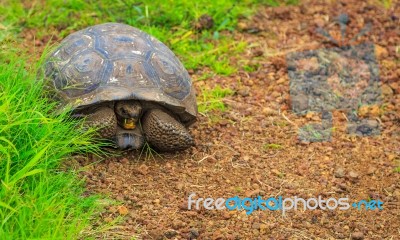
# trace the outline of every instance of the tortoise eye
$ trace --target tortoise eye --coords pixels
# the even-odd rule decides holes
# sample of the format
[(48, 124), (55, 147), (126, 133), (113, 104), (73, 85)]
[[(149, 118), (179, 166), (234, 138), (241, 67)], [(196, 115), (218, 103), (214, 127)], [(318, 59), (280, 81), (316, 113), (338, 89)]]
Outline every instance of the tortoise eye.
[(127, 115), (127, 111), (123, 108), (120, 108), (120, 112), (125, 115)]

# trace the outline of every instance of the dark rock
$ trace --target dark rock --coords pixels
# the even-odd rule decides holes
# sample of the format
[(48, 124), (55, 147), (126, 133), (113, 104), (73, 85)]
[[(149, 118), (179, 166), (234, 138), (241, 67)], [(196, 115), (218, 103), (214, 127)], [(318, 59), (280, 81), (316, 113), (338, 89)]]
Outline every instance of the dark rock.
[(168, 230), (164, 233), (164, 235), (165, 237), (169, 239), (173, 238), (174, 237), (178, 234), (177, 231), (176, 231), (172, 229)]
[(197, 239), (199, 236), (200, 235), (197, 229), (193, 228), (192, 228), (189, 233), (189, 239)]

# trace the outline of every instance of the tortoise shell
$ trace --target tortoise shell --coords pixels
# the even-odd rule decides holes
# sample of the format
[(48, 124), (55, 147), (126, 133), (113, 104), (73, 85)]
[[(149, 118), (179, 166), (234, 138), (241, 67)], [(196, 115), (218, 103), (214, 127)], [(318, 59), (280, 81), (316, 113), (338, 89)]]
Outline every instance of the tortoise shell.
[(80, 109), (97, 104), (109, 101), (126, 100), (132, 99), (157, 103), (169, 109), (179, 117), (181, 121), (187, 125), (195, 121), (197, 112), (197, 107), (194, 89), (189, 75), (182, 64), (170, 49), (161, 42), (143, 31), (125, 24), (115, 23), (107, 23), (89, 27), (74, 33), (65, 38), (57, 49), (48, 58), (45, 65), (45, 77), (53, 84), (57, 96), (61, 101), (61, 108), (70, 107), (74, 109)]

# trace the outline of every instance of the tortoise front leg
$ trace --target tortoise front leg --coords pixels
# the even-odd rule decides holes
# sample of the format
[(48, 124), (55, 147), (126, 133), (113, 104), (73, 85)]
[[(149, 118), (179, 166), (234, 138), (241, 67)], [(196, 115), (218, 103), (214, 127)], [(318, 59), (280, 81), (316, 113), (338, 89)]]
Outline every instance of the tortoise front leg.
[(115, 137), (117, 129), (117, 120), (115, 115), (114, 110), (108, 107), (102, 107), (97, 109), (93, 112), (88, 114), (84, 122), (84, 126), (86, 129), (92, 127), (94, 127), (99, 128), (98, 133), (99, 137), (106, 139), (112, 139)]
[(152, 109), (146, 112), (142, 120), (142, 125), (144, 134), (147, 141), (153, 146), (159, 150), (164, 151), (174, 151), (183, 150), (188, 148), (194, 145), (194, 141), (192, 137), (186, 128), (178, 121), (166, 112), (160, 109)]

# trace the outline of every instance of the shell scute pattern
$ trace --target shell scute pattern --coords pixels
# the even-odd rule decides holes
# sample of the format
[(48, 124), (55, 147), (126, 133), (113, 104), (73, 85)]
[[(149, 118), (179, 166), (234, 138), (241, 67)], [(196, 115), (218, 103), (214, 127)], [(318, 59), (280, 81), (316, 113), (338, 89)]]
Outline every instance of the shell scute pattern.
[(65, 40), (65, 44), (52, 56), (59, 59), (54, 64), (62, 65), (55, 84), (58, 89), (65, 92), (68, 96), (73, 97), (88, 93), (102, 87), (110, 87), (114, 85), (137, 88), (159, 88), (166, 94), (178, 99), (182, 99), (190, 93), (190, 84), (189, 77), (173, 53), (163, 44), (154, 38), (141, 31), (128, 26), (109, 24), (97, 26), (72, 34)]
[(95, 46), (96, 50), (102, 53), (106, 58), (111, 60), (127, 58), (138, 59), (142, 59), (148, 53), (152, 51), (151, 46), (137, 35), (133, 34), (117, 34), (113, 33), (111, 34), (95, 36), (96, 42)]
[(72, 97), (81, 95), (89, 92), (93, 90), (99, 86), (101, 82), (102, 75), (104, 71), (104, 59), (97, 53), (91, 50), (87, 50), (76, 56), (72, 58), (70, 62), (62, 69), (62, 74), (57, 74), (55, 81), (55, 84), (58, 89), (64, 91), (68, 96)]
[(146, 71), (146, 67), (147, 63), (143, 61), (133, 61), (130, 59), (120, 59), (114, 61), (113, 64), (114, 64), (111, 79), (109, 85), (114, 84), (119, 85), (123, 84), (124, 86), (134, 88), (155, 88), (158, 86), (152, 81), (148, 81), (150, 80), (144, 77), (150, 73)]

